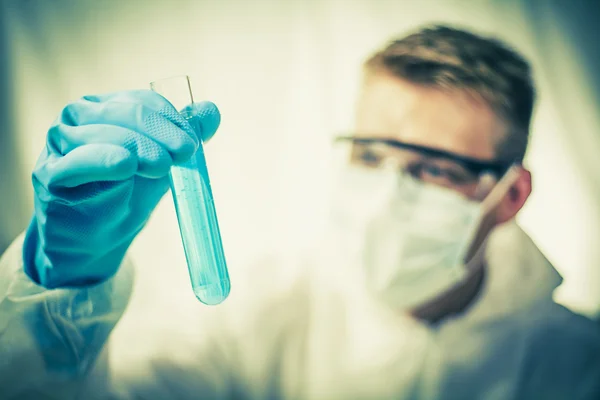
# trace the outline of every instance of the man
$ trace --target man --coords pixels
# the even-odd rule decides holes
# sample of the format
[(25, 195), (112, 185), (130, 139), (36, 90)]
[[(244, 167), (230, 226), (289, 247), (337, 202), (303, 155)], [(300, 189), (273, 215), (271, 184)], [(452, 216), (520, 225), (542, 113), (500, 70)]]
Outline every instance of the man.
[[(189, 160), (198, 145), (198, 133), (206, 141), (215, 133), (220, 117), (212, 102), (197, 105), (202, 132), (195, 132), (163, 98), (147, 90), (86, 97), (66, 107), (48, 133), (48, 143), (34, 170), (35, 215), (24, 239), (17, 240), (0, 262), (0, 388), (3, 398), (148, 398), (453, 399), (591, 399), (600, 396), (600, 334), (596, 325), (554, 303), (551, 296), (561, 278), (513, 220), (531, 192), (530, 174), (522, 165), (534, 101), (534, 89), (527, 62), (497, 41), (447, 27), (432, 27), (390, 43), (367, 61), (357, 111), (355, 132), (336, 141), (348, 151), (348, 164), (339, 174), (330, 232), (322, 247), (305, 257), (291, 257), (299, 274), (292, 283), (277, 279), (276, 261), (252, 270), (252, 277), (235, 285), (229, 300), (186, 322), (192, 333), (181, 333), (148, 352), (139, 362), (118, 368), (117, 354), (107, 340), (126, 307), (131, 289), (131, 266), (123, 261), (128, 247), (168, 188), (167, 173), (171, 165)], [(140, 341), (153, 334), (141, 331)]]

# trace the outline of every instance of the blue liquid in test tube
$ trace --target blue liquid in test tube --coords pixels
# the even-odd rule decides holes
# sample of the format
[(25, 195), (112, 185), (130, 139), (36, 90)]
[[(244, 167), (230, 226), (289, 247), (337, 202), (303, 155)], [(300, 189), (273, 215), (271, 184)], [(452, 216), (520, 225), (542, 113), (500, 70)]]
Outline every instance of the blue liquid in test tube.
[[(193, 291), (197, 298), (203, 303), (209, 305), (217, 305), (226, 299), (230, 291), (230, 282), (210, 183), (202, 141), (200, 139), (200, 144), (194, 156), (187, 162), (171, 168), (170, 175), (171, 188)], [(171, 102), (179, 111), (193, 102), (188, 77), (177, 77), (152, 83), (150, 87)], [(180, 113), (189, 122), (196, 132), (200, 132), (198, 117), (193, 110)], [(178, 104), (169, 97), (180, 97), (187, 90), (187, 104)], [(169, 85), (180, 94), (174, 96), (168, 89)]]

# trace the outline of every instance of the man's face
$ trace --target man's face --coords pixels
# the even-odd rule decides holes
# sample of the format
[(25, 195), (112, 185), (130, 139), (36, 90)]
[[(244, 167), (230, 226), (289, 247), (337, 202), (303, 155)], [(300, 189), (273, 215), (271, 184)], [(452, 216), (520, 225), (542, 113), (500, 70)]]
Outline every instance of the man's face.
[[(497, 144), (506, 137), (507, 126), (487, 104), (457, 90), (445, 91), (438, 88), (429, 88), (410, 83), (387, 74), (371, 74), (366, 77), (357, 106), (356, 121), (356, 132), (362, 136), (397, 140), (408, 144), (419, 145), (483, 161), (496, 161), (496, 152)], [(476, 192), (477, 180), (472, 184), (454, 184), (451, 178), (456, 177), (460, 178), (462, 173), (453, 162), (436, 161), (435, 174), (429, 174), (428, 179), (469, 196)], [(512, 218), (522, 206), (530, 191), (529, 173), (523, 169), (520, 181), (512, 190), (504, 210), (500, 210), (499, 223)], [(354, 148), (352, 158), (360, 157), (360, 151)], [(446, 172), (445, 177), (438, 173), (439, 169)]]
[[(489, 163), (498, 161), (496, 150), (499, 142), (507, 136), (507, 126), (488, 105), (457, 90), (452, 91), (419, 86), (385, 74), (374, 74), (366, 77), (358, 103), (356, 118), (356, 135), (361, 137), (391, 140), (444, 152), (446, 156), (450, 153), (453, 157), (435, 157), (436, 152), (428, 152), (409, 146), (390, 146), (373, 150), (373, 141), (353, 142), (351, 162), (360, 166), (376, 168), (390, 160), (399, 162), (401, 168), (421, 180), (451, 189), (473, 199), (481, 200), (476, 194), (480, 180), (479, 172), (474, 173), (457, 160), (467, 158)], [(487, 213), (480, 227), (478, 243), (498, 224), (513, 218), (523, 205), (530, 192), (530, 175), (525, 169), (520, 169), (517, 181), (510, 189), (507, 195)], [(451, 310), (460, 309), (473, 294), (480, 281), (481, 274), (476, 274), (443, 296), (414, 310), (413, 315), (426, 319), (435, 320)], [(417, 168), (413, 165), (425, 166)]]

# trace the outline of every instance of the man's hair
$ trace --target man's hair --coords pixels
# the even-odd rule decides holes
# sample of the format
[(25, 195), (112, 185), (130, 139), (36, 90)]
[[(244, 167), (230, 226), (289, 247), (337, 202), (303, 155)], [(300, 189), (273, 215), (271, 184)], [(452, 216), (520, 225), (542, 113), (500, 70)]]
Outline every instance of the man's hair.
[(497, 159), (505, 161), (522, 161), (527, 147), (530, 125), (535, 99), (535, 90), (530, 66), (524, 58), (505, 44), (496, 39), (479, 36), (466, 31), (446, 26), (434, 26), (425, 28), (400, 39), (393, 41), (366, 61), (365, 66), (367, 72), (383, 71), (410, 82), (424, 86), (463, 90), (474, 94), (485, 101), (499, 116), (508, 122), (509, 129), (507, 137), (498, 142)]

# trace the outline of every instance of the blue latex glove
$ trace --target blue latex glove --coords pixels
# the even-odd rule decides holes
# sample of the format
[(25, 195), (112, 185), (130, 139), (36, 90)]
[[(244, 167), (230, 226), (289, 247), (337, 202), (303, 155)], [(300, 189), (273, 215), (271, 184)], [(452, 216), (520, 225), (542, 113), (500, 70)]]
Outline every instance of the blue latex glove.
[(159, 201), (169, 187), (168, 173), (171, 166), (187, 161), (199, 146), (199, 136), (205, 141), (212, 138), (220, 122), (220, 113), (213, 103), (207, 102), (196, 104), (202, 132), (195, 132), (185, 119), (161, 96), (149, 90), (121, 92), (98, 96), (87, 96), (65, 107), (48, 132), (47, 144), (33, 171), (33, 178), (35, 213), (26, 235), (23, 253), (26, 273), (36, 282), (48, 288), (84, 286), (101, 282), (115, 274), (130, 244), (144, 226)]

